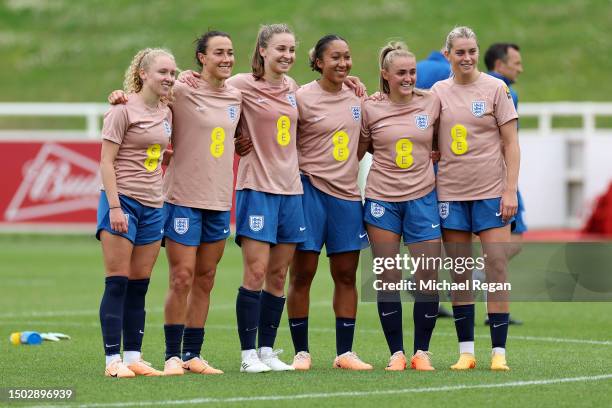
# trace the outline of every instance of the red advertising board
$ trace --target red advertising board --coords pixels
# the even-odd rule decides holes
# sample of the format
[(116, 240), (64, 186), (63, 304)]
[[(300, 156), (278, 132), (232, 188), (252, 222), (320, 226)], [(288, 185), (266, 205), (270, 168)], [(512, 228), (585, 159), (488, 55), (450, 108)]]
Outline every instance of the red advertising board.
[(1, 227), (37, 224), (54, 224), (91, 225), (95, 223), (97, 203), (101, 184), (98, 171), (100, 152), (100, 141), (82, 142), (32, 142), (0, 142), (3, 158), (0, 162), (0, 171), (3, 179), (0, 194), (0, 223)]
[[(0, 229), (19, 229), (26, 226), (30, 229), (56, 227), (60, 232), (62, 227), (81, 229), (95, 228), (97, 206), (101, 184), (99, 173), (100, 143), (98, 140), (73, 142), (39, 141), (0, 141), (0, 148), (3, 153), (3, 158), (0, 162), (0, 172), (2, 179), (0, 194)], [(237, 159), (234, 164), (234, 170), (237, 165)], [(232, 212), (232, 224), (234, 219)]]

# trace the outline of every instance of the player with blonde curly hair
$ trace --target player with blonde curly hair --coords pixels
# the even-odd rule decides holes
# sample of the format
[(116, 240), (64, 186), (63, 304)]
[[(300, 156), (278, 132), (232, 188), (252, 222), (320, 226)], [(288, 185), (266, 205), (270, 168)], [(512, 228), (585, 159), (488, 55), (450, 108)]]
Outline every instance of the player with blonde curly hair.
[[(100, 166), (103, 188), (100, 197), (97, 215), (97, 237), (101, 242), (105, 268), (105, 287), (100, 306), (100, 319), (106, 359), (105, 375), (113, 377), (158, 376), (163, 374), (141, 358), (141, 349), (145, 325), (145, 299), (152, 270), (158, 255), (164, 227), (161, 161), (172, 132), (172, 115), (165, 101), (170, 100), (177, 70), (174, 58), (168, 50), (147, 48), (138, 52), (126, 72), (124, 84), (130, 100), (124, 105), (113, 105), (105, 115), (102, 133), (102, 146)], [(120, 353), (122, 339), (124, 355), (122, 361)]]

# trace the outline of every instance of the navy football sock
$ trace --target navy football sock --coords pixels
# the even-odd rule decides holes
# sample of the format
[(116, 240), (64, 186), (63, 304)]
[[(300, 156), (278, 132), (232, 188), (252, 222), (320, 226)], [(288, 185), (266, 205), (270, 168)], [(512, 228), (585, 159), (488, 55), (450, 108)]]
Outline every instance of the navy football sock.
[(165, 324), (164, 329), (166, 349), (165, 354), (165, 361), (173, 357), (181, 358), (181, 343), (184, 329), (184, 325), (180, 324)]
[(277, 297), (265, 291), (262, 291), (260, 301), (260, 312), (258, 330), (258, 347), (273, 347), (283, 311), (285, 302), (285, 297)]
[(124, 306), (123, 321), (123, 347), (124, 351), (141, 351), (142, 343), (144, 332), (146, 315), (145, 306), (145, 299), (149, 284), (150, 279), (141, 279), (139, 280), (129, 280), (128, 283)]
[(113, 276), (105, 278), (105, 288), (100, 305), (99, 315), (105, 352), (106, 355), (114, 355), (120, 353), (124, 304), (128, 283), (128, 278), (124, 276)]
[(417, 350), (428, 351), (431, 338), (437, 319), (439, 304), (439, 299), (438, 295), (426, 296), (428, 295), (420, 294), (415, 299), (413, 310), (414, 332), (415, 332), (413, 352), (415, 354)]
[(474, 341), (474, 318), (475, 308), (474, 304), (469, 305), (453, 306), (453, 313), (455, 325), (457, 336), (459, 342)]
[(253, 291), (240, 287), (238, 293), (236, 303), (237, 327), (241, 345), (241, 350), (246, 350), (255, 349), (257, 331), (260, 313), (260, 291)]
[(395, 352), (404, 350), (403, 341), (402, 316), (402, 306), (399, 292), (391, 293), (384, 293), (378, 292), (377, 294), (378, 298), (377, 307), (382, 328), (391, 354), (394, 354)]
[(336, 350), (338, 356), (352, 350), (353, 341), (354, 337), (355, 325), (356, 319), (352, 318), (340, 318), (336, 317)]
[(193, 358), (200, 356), (201, 350), (203, 344), (205, 331), (204, 328), (199, 328), (185, 327), (183, 334), (183, 351), (182, 360), (187, 361)]
[(295, 350), (295, 354), (301, 351), (309, 352), (308, 343), (308, 316), (303, 318), (297, 318), (289, 319), (289, 325), (292, 339)]
[(500, 348), (505, 348), (509, 324), (509, 313), (488, 313), (489, 319), (490, 331), (492, 343), (493, 348), (499, 347)]

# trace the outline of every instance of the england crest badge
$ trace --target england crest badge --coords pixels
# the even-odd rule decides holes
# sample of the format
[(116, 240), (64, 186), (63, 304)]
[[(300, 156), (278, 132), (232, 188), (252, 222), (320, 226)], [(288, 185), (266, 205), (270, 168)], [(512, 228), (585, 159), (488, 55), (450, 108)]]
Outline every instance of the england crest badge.
[(415, 115), (415, 123), (416, 127), (420, 130), (426, 130), (429, 124), (428, 119), (428, 115), (424, 114), (420, 114), (422, 115)]
[(471, 108), (472, 114), (476, 117), (482, 117), (484, 114), (486, 110), (486, 101), (473, 101), (472, 104)]
[(293, 108), (297, 108), (297, 104), (295, 96), (295, 94), (291, 93), (287, 94), (287, 99)]
[(163, 125), (164, 130), (167, 136), (171, 136), (172, 130), (170, 123), (169, 124), (168, 120), (164, 119), (162, 123)]
[(371, 202), (371, 207), (370, 211), (372, 216), (376, 218), (379, 218), (383, 216), (385, 212), (385, 208), (381, 205), (377, 203), (373, 202)]
[(231, 122), (234, 123), (238, 118), (238, 107), (235, 105), (229, 105), (227, 109), (228, 116)]
[(439, 202), (438, 205), (439, 210), (439, 214), (440, 218), (445, 219), (448, 217), (450, 208), (449, 202)]
[(253, 216), (249, 216), (249, 227), (252, 231), (257, 232), (263, 229), (264, 225), (264, 216), (262, 215), (255, 215)]
[(174, 229), (177, 234), (182, 235), (184, 234), (188, 231), (189, 227), (189, 218), (174, 218)]
[(352, 117), (355, 121), (359, 121), (361, 118), (361, 107), (359, 106), (351, 106), (350, 108), (352, 116)]

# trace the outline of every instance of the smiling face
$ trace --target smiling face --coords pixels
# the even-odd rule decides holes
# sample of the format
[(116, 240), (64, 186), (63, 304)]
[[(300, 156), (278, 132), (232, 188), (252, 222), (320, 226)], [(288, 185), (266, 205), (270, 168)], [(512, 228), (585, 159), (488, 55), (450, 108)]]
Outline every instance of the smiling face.
[(205, 53), (198, 53), (198, 58), (202, 64), (204, 72), (211, 77), (221, 80), (228, 79), (231, 75), (234, 62), (234, 52), (232, 42), (229, 38), (222, 36), (216, 36), (208, 39)]
[(169, 95), (175, 81), (177, 69), (176, 64), (173, 58), (165, 54), (161, 54), (154, 59), (146, 69), (140, 69), (140, 76), (143, 82), (143, 88), (147, 87), (154, 93), (160, 97), (165, 97)]
[(295, 51), (296, 47), (295, 42), (295, 38), (292, 34), (286, 33), (281, 33), (277, 34), (274, 34), (270, 39), (267, 47), (260, 47), (259, 51), (264, 61), (264, 66), (265, 72), (271, 72), (277, 74), (285, 74), (290, 70), (295, 61)]
[(416, 60), (413, 56), (400, 55), (394, 57), (389, 64), (387, 68), (382, 70), (381, 73), (382, 77), (387, 81), (389, 87), (390, 95), (393, 99), (398, 98), (402, 98), (412, 95), (416, 81)]
[(335, 84), (342, 84), (349, 74), (352, 67), (352, 61), (350, 52), (347, 42), (340, 40), (335, 40), (328, 43), (327, 47), (323, 53), (322, 59), (317, 59), (316, 64), (318, 68), (322, 71), (322, 76), (327, 80)]
[(450, 62), (453, 73), (458, 76), (468, 77), (477, 72), (477, 67), (479, 55), (479, 51), (477, 43), (474, 38), (457, 38), (452, 41), (450, 51), (445, 51), (445, 55)]

